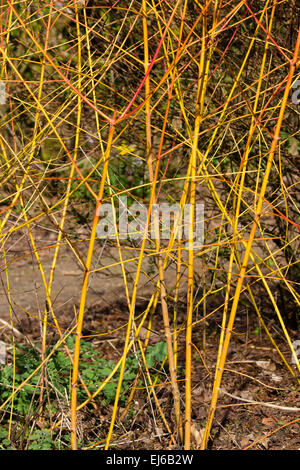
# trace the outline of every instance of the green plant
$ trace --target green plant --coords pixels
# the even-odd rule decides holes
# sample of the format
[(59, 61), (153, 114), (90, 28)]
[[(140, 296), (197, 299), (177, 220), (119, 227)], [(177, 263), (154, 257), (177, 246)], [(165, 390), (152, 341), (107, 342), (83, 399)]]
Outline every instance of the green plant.
[(51, 450), (53, 447), (53, 443), (52, 438), (51, 431), (47, 429), (37, 429), (30, 435), (29, 439), (30, 443), (28, 447), (28, 450)]
[[(16, 344), (15, 361), (16, 373), (12, 364), (5, 365), (0, 371), (0, 402), (5, 401), (10, 395), (12, 391), (11, 384), (15, 378), (15, 389), (36, 370), (40, 361), (39, 345), (31, 346)], [(59, 411), (55, 399), (70, 396), (71, 390), (70, 381), (72, 368), (68, 357), (63, 349), (58, 349), (47, 363), (46, 371), (47, 375), (49, 404), (47, 406), (52, 413)], [(92, 342), (82, 341), (81, 346), (81, 352), (80, 373), (90, 392), (92, 394), (114, 369), (115, 363), (102, 357), (99, 351), (95, 350)], [(29, 418), (28, 413), (34, 414), (38, 408), (40, 390), (39, 385), (40, 377), (38, 372), (31, 379), (14, 398), (13, 406), (14, 416), (18, 416), (19, 424)], [(128, 355), (122, 385), (120, 401), (124, 404), (127, 397), (131, 382), (136, 378), (140, 365), (141, 354), (139, 350), (136, 354)], [(53, 448), (53, 437), (49, 429), (35, 429), (29, 437), (29, 450), (49, 449)], [(150, 369), (164, 360), (166, 355), (166, 343), (159, 342), (152, 346), (148, 347), (146, 353), (147, 365)], [(103, 406), (112, 403), (115, 396), (119, 375), (118, 371), (111, 381), (104, 387), (101, 399)], [(11, 445), (6, 428), (0, 428), (0, 444), (4, 449)], [(69, 337), (66, 342), (71, 352), (74, 348), (74, 337)], [(86, 394), (82, 387), (79, 387), (78, 396), (82, 401), (86, 398)], [(9, 405), (7, 412), (11, 409)]]
[(0, 449), (5, 450), (10, 450), (14, 448), (11, 446), (11, 442), (9, 438), (8, 440), (8, 431), (6, 428), (2, 427), (0, 427)]

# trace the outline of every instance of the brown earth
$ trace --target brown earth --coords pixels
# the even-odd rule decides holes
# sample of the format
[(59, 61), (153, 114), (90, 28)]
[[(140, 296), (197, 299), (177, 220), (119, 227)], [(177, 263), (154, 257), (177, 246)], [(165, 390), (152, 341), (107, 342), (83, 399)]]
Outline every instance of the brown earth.
[[(300, 415), (300, 390), (296, 380), (284, 365), (276, 350), (261, 329), (257, 317), (248, 307), (241, 305), (236, 320), (212, 432), (211, 449), (300, 449), (300, 422), (293, 423)], [(116, 361), (122, 356), (128, 313), (120, 267), (113, 266), (108, 270), (101, 270), (93, 275), (90, 282), (84, 322), (83, 335), (90, 338), (105, 358)], [(6, 252), (14, 328), (20, 332), (21, 337), (34, 342), (40, 338), (40, 316), (44, 312), (45, 292), (38, 266), (25, 231), (23, 238), (9, 239), (10, 250)], [(204, 322), (202, 309), (195, 313), (193, 330), (192, 419), (193, 448), (197, 448), (200, 444), (210, 401), (221, 321), (221, 312), (215, 309), (224, 302), (220, 294), (207, 302), (206, 313), (217, 311)], [(138, 390), (133, 400), (134, 417), (127, 415), (122, 422), (117, 421), (113, 442), (118, 449), (165, 449), (174, 447), (153, 402), (144, 390)], [(65, 243), (61, 248), (55, 272), (52, 296), (54, 311), (62, 329), (67, 329), (74, 321), (74, 316), (79, 304), (83, 271), (69, 247)], [(101, 416), (91, 418), (90, 411), (82, 412), (85, 433), (105, 439), (109, 426), (111, 406), (101, 407)], [(39, 228), (35, 235), (41, 260), (48, 280), (54, 249), (55, 237), (45, 229)], [(3, 259), (1, 278), (1, 288), (0, 319), (2, 323), (0, 339), (7, 341), (10, 335), (10, 315), (6, 275)], [(172, 402), (172, 397), (167, 369), (164, 369), (166, 382), (156, 389), (159, 402), (171, 429), (175, 427)], [(136, 316), (144, 310), (151, 295), (157, 277), (141, 275), (142, 288), (137, 299)], [(117, 248), (97, 244), (95, 256), (95, 267), (111, 265), (118, 259)], [(296, 369), (291, 360), (291, 354), (276, 321), (270, 317), (268, 327), (295, 374)], [(150, 344), (164, 340), (164, 331), (159, 304), (152, 320)], [(184, 372), (185, 342), (183, 329), (178, 341), (179, 384), (184, 407)], [(186, 307), (183, 292), (178, 306), (178, 324), (184, 324)], [(82, 242), (80, 249), (82, 256), (86, 255), (87, 243)], [(174, 280), (174, 272), (169, 273), (166, 284), (171, 285)], [(289, 331), (292, 340), (297, 339), (297, 331)], [(128, 250), (127, 259), (137, 254), (134, 250)], [(54, 335), (55, 331), (49, 318), (49, 331)], [(141, 338), (145, 338), (146, 328), (141, 330)], [(81, 236), (89, 236), (82, 231)]]

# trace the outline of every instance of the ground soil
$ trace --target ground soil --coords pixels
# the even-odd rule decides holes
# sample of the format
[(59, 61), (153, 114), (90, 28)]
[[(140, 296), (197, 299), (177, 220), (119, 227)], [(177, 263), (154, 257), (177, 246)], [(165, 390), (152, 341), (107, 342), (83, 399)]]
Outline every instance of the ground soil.
[[(262, 329), (254, 312), (243, 305), (237, 315), (224, 374), (209, 447), (213, 449), (300, 449), (300, 422), (293, 423), (300, 415), (300, 389), (296, 379), (287, 368)], [(105, 358), (115, 361), (120, 358), (124, 342), (128, 311), (126, 304), (122, 279), (118, 268), (112, 267), (108, 274), (102, 270), (93, 276), (90, 283), (83, 330), (83, 335), (90, 340)], [(14, 326), (22, 338), (35, 342), (40, 338), (40, 316), (44, 310), (44, 290), (37, 263), (25, 234), (23, 239), (16, 239), (7, 255), (7, 259)], [(210, 401), (221, 323), (221, 312), (217, 312), (203, 321), (203, 310), (194, 315), (193, 338), (192, 405), (192, 445), (196, 450), (200, 444)], [(118, 417), (113, 438), (114, 447), (118, 449), (157, 449), (180, 448), (179, 444), (174, 445), (164, 426), (154, 403), (144, 390), (138, 390), (135, 395), (131, 410), (121, 422)], [(52, 295), (55, 313), (62, 329), (67, 329), (73, 324), (79, 303), (83, 271), (67, 245), (62, 245), (56, 268)], [(100, 415), (90, 416), (91, 411), (82, 411), (82, 426), (85, 433), (90, 433), (92, 438), (105, 439), (109, 426), (112, 406), (100, 407)], [(157, 388), (159, 403), (171, 428), (175, 429), (172, 397), (167, 366), (165, 366), (165, 383)], [(48, 230), (40, 228), (36, 236), (40, 243), (39, 253), (48, 277), (52, 261), (54, 240)], [(7, 292), (7, 281), (3, 268), (2, 275), (0, 317), (2, 324), (0, 339), (6, 341), (10, 333), (10, 312)], [(268, 327), (295, 375), (296, 368), (291, 359), (290, 351), (276, 320), (270, 317), (267, 321)], [(143, 287), (137, 299), (136, 316), (144, 311), (153, 289), (154, 276), (151, 282), (142, 276)], [(158, 303), (151, 328), (150, 344), (164, 340), (164, 332), (160, 307)], [(183, 329), (178, 341), (179, 385), (184, 406), (184, 372), (185, 342)], [(115, 248), (105, 252), (100, 244), (97, 248), (99, 265), (114, 264)], [(178, 305), (178, 324), (184, 325), (186, 311), (184, 290)], [(207, 302), (206, 313), (213, 312), (224, 300), (217, 296)], [(300, 333), (290, 329), (291, 340), (296, 340)], [(55, 336), (55, 331), (49, 318), (49, 335)], [(143, 340), (147, 331), (143, 327), (140, 335)], [(86, 248), (82, 247), (82, 253), (86, 254)], [(172, 274), (167, 281), (172, 282)]]

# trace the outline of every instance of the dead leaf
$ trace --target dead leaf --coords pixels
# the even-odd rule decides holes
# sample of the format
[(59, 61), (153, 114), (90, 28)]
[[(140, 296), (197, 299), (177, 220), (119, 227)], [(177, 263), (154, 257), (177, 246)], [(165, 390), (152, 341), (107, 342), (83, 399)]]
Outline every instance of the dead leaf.
[(268, 449), (269, 445), (270, 438), (266, 438), (261, 441), (261, 445), (266, 449)]
[(200, 429), (194, 424), (192, 424), (191, 427), (191, 435), (196, 445), (196, 448), (199, 448), (201, 445), (203, 439), (204, 433), (204, 428), (200, 428)]
[(240, 394), (241, 398), (245, 399), (246, 400), (253, 400), (253, 396), (249, 391), (245, 390), (241, 391)]
[(289, 140), (289, 152), (293, 157), (299, 156), (299, 152), (298, 147), (299, 149), (299, 143), (297, 139), (293, 137), (292, 136)]
[(269, 360), (258, 360), (260, 361), (256, 361), (256, 365), (261, 368), (265, 370), (266, 371), (272, 372), (276, 370), (276, 365), (274, 363)]
[(271, 377), (274, 382), (278, 383), (282, 381), (283, 377), (276, 374), (272, 373)]
[(241, 441), (240, 440), (240, 445), (242, 448), (247, 447), (250, 442), (250, 441), (248, 437), (243, 437)]
[(262, 419), (262, 424), (266, 426), (270, 426), (269, 427), (273, 425), (275, 421), (273, 417), (266, 417)]
[(158, 437), (162, 436), (164, 431), (163, 432), (163, 428), (159, 427), (157, 427), (155, 428), (156, 432), (156, 437)]

